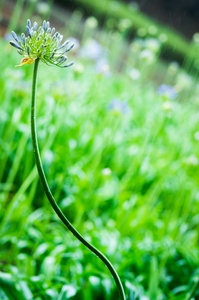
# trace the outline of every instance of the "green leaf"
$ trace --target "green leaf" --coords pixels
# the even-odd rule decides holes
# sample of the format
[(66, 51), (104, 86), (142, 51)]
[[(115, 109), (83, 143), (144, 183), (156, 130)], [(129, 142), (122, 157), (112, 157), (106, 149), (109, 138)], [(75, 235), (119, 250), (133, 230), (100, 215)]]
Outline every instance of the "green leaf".
[[(0, 287), (4, 292), (8, 298), (10, 300), (26, 300), (28, 299), (24, 297), (23, 293), (20, 292), (16, 286), (16, 284), (14, 280), (12, 275), (7, 273), (0, 272)], [(31, 299), (30, 297), (29, 299)]]
[(61, 292), (59, 296), (58, 300), (65, 300), (70, 298), (74, 296), (75, 294), (76, 296), (77, 290), (77, 289), (70, 285), (64, 285), (62, 288)]
[(152, 257), (151, 263), (150, 274), (149, 291), (149, 299), (152, 300), (156, 300), (158, 295), (158, 281), (159, 283), (158, 276), (158, 264), (157, 259), (156, 257)]

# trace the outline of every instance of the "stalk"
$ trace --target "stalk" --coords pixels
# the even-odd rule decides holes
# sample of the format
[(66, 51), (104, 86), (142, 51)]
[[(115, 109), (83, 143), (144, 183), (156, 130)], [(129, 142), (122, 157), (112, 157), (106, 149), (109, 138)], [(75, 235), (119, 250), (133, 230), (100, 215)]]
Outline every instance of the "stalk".
[(33, 79), (32, 84), (32, 91), (31, 114), (31, 132), (33, 148), (35, 159), (36, 164), (38, 172), (43, 188), (48, 199), (51, 205), (55, 212), (61, 220), (65, 225), (79, 241), (83, 243), (88, 249), (101, 259), (110, 271), (117, 286), (118, 291), (121, 300), (126, 300), (123, 287), (119, 277), (116, 271), (113, 266), (103, 253), (101, 252), (95, 247), (87, 241), (84, 238), (73, 226), (65, 216), (62, 211), (59, 207), (54, 198), (49, 187), (43, 168), (41, 159), (39, 149), (37, 138), (36, 123), (36, 97), (37, 75), (39, 63), (39, 58), (37, 58), (34, 63)]

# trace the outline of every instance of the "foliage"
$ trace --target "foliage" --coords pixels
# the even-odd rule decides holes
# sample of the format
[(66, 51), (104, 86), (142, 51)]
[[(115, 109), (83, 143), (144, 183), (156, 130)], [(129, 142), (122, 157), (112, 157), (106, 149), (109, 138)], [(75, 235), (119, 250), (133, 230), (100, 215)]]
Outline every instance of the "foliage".
[[(199, 299), (198, 283), (199, 271), (198, 242), (199, 220), (199, 197), (198, 174), (199, 169), (198, 90), (197, 78), (190, 77), (174, 62), (165, 67), (158, 59), (160, 46), (158, 41), (147, 39), (135, 39), (128, 50), (124, 40), (119, 35), (98, 35), (93, 31), (98, 40), (88, 39), (86, 33), (87, 27), (81, 47), (74, 52), (76, 64), (65, 74), (59, 69), (54, 69), (51, 73), (44, 64), (40, 70), (38, 84), (38, 134), (46, 173), (55, 196), (66, 215), (78, 230), (90, 241), (107, 255), (116, 267), (125, 287), (127, 299), (159, 299)], [(0, 288), (0, 299), (113, 299), (117, 297), (115, 287), (101, 261), (77, 242), (58, 220), (49, 206), (39, 182), (34, 164), (29, 128), (30, 98), (32, 67), (26, 66), (22, 69), (12, 70), (18, 58), (7, 43), (1, 40), (2, 55), (0, 81), (1, 116), (0, 139), (1, 154), (0, 161), (0, 202), (1, 206), (0, 217), (0, 261), (1, 265)], [(171, 85), (175, 90), (177, 98), (171, 95)], [(164, 89), (160, 88), (164, 83)]]
[[(107, 0), (98, 1), (86, 0), (75, 0), (73, 4), (73, 8), (81, 9), (87, 16), (93, 15), (101, 22), (103, 22), (108, 29), (116, 29), (128, 38), (136, 35), (140, 35), (140, 37), (144, 37), (149, 36), (161, 40), (163, 44), (161, 52), (161, 56), (168, 59), (176, 60), (186, 68), (190, 72), (198, 72), (199, 68), (198, 51), (198, 40), (196, 44), (193, 39), (191, 43), (187, 39), (178, 32), (151, 19), (140, 11), (137, 6), (132, 3), (128, 4), (121, 1)], [(69, 9), (70, 7), (69, 0), (68, 2), (67, 0)], [(191, 69), (189, 68), (191, 63)]]

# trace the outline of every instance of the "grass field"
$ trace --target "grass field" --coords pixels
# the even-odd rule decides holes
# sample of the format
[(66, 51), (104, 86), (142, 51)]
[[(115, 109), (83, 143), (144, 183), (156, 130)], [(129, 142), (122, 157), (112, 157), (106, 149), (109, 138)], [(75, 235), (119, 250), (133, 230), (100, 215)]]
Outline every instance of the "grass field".
[[(74, 66), (66, 70), (51, 68), (41, 64), (39, 71), (37, 101), (37, 114), (38, 136), (45, 171), (54, 196), (67, 217), (82, 234), (108, 257), (118, 272), (124, 285), (127, 299), (154, 300), (168, 299), (175, 300), (199, 300), (199, 183), (198, 179), (199, 167), (199, 89), (198, 78), (192, 77), (183, 71), (176, 62), (164, 63), (159, 60), (161, 41), (149, 38), (143, 39), (135, 38), (129, 46), (119, 34), (95, 31), (95, 18), (89, 18), (80, 43), (69, 58), (75, 61)], [(53, 212), (45, 196), (38, 178), (33, 155), (30, 134), (30, 106), (31, 84), (33, 66), (14, 68), (19, 62), (20, 58), (6, 41), (1, 40), (0, 83), (0, 221), (0, 299), (54, 299), (79, 299), (83, 300), (100, 299), (117, 299), (116, 287), (109, 273), (100, 260), (78, 242), (63, 226)]]

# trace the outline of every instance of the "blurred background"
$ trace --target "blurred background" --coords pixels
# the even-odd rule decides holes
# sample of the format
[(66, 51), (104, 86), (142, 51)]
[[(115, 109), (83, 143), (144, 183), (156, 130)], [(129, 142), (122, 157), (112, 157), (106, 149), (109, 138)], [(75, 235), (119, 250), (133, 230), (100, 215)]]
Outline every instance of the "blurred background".
[[(163, 1), (155, 0), (142, 0), (140, 1), (135, 1), (141, 11), (145, 13), (151, 17), (155, 20), (163, 23), (167, 26), (173, 27), (189, 39), (191, 39), (194, 33), (198, 32), (198, 24), (199, 4), (197, 0), (193, 0), (189, 1), (185, 0), (177, 0), (173, 1), (169, 0), (161, 0)], [(126, 0), (129, 4), (131, 1)]]
[(76, 46), (68, 55), (69, 62), (74, 60), (74, 65), (68, 69), (50, 68), (40, 63), (38, 79), (37, 102), (37, 130), (44, 168), (53, 194), (64, 213), (82, 235), (108, 257), (118, 272), (124, 286), (127, 300), (199, 300), (199, 294), (199, 112), (199, 44), (198, 21), (199, 5), (196, 0), (181, 0), (169, 1), (161, 0), (122, 1), (105, 0), (97, 1), (87, 0), (49, 1), (29, 0), (0, 0), (0, 47), (1, 51), (0, 68), (0, 260), (0, 299), (57, 300), (71, 299), (80, 300), (106, 300), (118, 299), (116, 287), (112, 277), (101, 261), (77, 241), (74, 237), (61, 223), (50, 207), (39, 182), (34, 160), (30, 132), (30, 101), (33, 66), (29, 65), (17, 68), (21, 58), (9, 43), (12, 38), (10, 33), (13, 29), (18, 35), (25, 31), (27, 18), (40, 24), (46, 20)]

